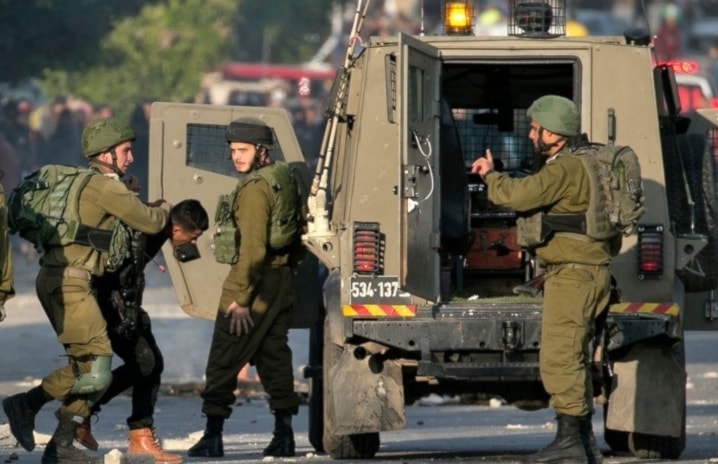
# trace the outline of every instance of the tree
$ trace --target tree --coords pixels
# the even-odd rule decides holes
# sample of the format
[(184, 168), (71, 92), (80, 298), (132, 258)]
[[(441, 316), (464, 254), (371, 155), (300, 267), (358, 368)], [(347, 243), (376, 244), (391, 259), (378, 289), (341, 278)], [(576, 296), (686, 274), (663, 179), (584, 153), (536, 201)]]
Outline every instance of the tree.
[(159, 0), (0, 0), (0, 57), (3, 57), (0, 69), (0, 82), (14, 82), (24, 78), (35, 77), (47, 68), (79, 69), (95, 60), (98, 50), (98, 43), (114, 22), (137, 13), (142, 6)]
[(160, 3), (143, 7), (136, 17), (124, 19), (115, 24), (110, 33), (101, 41), (95, 63), (81, 71), (53, 70), (44, 72), (43, 87), (48, 95), (72, 94), (95, 103), (109, 103), (119, 117), (126, 117), (137, 102), (149, 99), (173, 101), (191, 101), (198, 89), (202, 73), (217, 67), (228, 54), (228, 46), (232, 43), (230, 23), (237, 13), (237, 0), (167, 0)]

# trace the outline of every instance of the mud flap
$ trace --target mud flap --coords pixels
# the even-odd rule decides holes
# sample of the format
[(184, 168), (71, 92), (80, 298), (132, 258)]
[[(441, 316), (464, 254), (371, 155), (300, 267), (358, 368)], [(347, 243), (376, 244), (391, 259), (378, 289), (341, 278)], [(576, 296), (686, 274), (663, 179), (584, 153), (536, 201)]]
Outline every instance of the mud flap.
[(330, 410), (334, 415), (332, 422), (335, 426), (334, 432), (338, 435), (344, 435), (402, 429), (405, 428), (403, 385), (401, 368), (398, 363), (388, 360), (380, 362), (371, 356), (358, 360), (351, 351), (345, 350), (330, 375), (334, 393), (332, 397), (333, 406)]
[(606, 419), (606, 427), (612, 430), (641, 433), (650, 435), (679, 437), (682, 432), (682, 420), (685, 402), (686, 374), (684, 368), (678, 364), (672, 354), (670, 346), (641, 344), (633, 347), (625, 357), (614, 363), (613, 369), (614, 373), (609, 400), (609, 407)]

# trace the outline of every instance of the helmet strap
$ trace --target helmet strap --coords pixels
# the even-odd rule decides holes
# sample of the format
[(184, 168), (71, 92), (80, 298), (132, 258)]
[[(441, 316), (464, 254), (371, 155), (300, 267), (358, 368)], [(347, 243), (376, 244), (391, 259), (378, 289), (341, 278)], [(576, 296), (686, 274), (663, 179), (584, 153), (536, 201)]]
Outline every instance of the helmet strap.
[(112, 164), (108, 163), (99, 159), (99, 155), (91, 158), (90, 162), (104, 167), (115, 173), (120, 177), (122, 177), (126, 174), (117, 166), (117, 156), (115, 150), (115, 146), (109, 150), (112, 156)]
[(550, 143), (546, 143), (543, 141), (544, 129), (543, 127), (539, 127), (538, 135), (537, 144), (539, 151), (543, 154), (548, 153), (552, 149), (561, 145), (564, 140), (560, 139), (554, 142)]
[(112, 163), (111, 168), (121, 177), (125, 176), (125, 172), (120, 169), (117, 165), (117, 159), (116, 146), (110, 149), (110, 153), (112, 157)]

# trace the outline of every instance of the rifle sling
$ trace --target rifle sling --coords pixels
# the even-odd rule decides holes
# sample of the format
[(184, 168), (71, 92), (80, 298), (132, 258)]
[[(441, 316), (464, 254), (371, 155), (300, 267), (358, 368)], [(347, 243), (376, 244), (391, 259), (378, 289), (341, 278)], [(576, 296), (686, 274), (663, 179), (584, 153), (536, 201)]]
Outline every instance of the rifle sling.
[(74, 242), (82, 245), (89, 246), (96, 250), (103, 252), (109, 251), (113, 232), (110, 230), (104, 230), (80, 224), (78, 228)]

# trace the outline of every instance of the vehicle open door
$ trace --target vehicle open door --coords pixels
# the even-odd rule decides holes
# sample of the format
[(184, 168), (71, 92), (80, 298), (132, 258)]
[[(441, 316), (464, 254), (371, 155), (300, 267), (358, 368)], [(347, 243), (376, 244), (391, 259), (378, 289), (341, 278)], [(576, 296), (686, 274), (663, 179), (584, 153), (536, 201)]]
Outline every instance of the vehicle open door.
[[(219, 195), (231, 192), (237, 185), (239, 178), (230, 160), (228, 146), (224, 137), (226, 127), (231, 121), (241, 117), (251, 117), (263, 119), (274, 130), (275, 146), (269, 153), (274, 160), (287, 162), (296, 173), (306, 198), (311, 178), (311, 172), (306, 164), (286, 110), (278, 108), (204, 105), (156, 102), (152, 106), (152, 114), (150, 123), (149, 200), (163, 198), (173, 204), (185, 199), (193, 198), (199, 200), (209, 213), (210, 229), (197, 240), (201, 258), (182, 264), (173, 258), (172, 247), (167, 243), (163, 249), (166, 263), (179, 304), (184, 312), (194, 317), (215, 320), (223, 281), (229, 270), (229, 266), (215, 262), (212, 247), (215, 213)], [(295, 271), (296, 296), (293, 327), (309, 327), (315, 320), (319, 306), (321, 290), (317, 270), (317, 260), (309, 255)]]
[(402, 241), (401, 247), (402, 263), (400, 284), (404, 290), (431, 301), (437, 301), (440, 291), (440, 259), (438, 249), (440, 245), (440, 190), (439, 161), (440, 69), (439, 53), (437, 49), (405, 34), (399, 34), (398, 72), (400, 73), (397, 106), (400, 113), (400, 142), (402, 161)]

